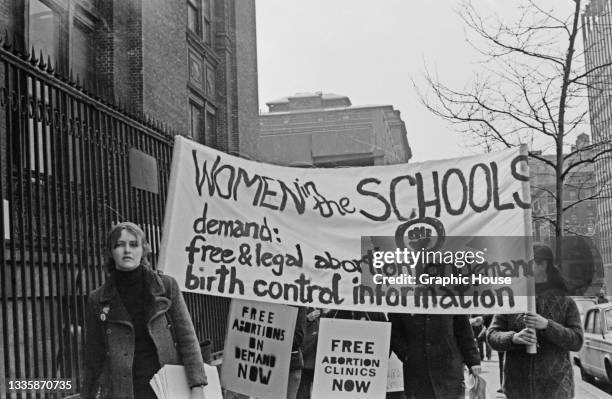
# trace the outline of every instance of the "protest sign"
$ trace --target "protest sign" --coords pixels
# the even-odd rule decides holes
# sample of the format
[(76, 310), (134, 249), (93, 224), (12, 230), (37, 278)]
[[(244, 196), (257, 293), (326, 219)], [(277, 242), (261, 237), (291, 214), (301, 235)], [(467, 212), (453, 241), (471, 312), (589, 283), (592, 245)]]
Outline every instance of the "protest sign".
[(260, 302), (233, 300), (231, 304), (224, 350), (221, 378), (224, 387), (235, 392), (245, 394), (262, 399), (274, 399), (286, 396), (291, 351), (297, 313), (297, 308)]
[(320, 325), (313, 383), (312, 398), (348, 398), (352, 399), (365, 398), (384, 398), (387, 390), (387, 377), (391, 324), (386, 322), (374, 322), (325, 318), (320, 320)]
[[(525, 238), (531, 231), (527, 156), (525, 150), (513, 149), (471, 157), (401, 165), (329, 169), (290, 168), (240, 159), (177, 136), (174, 149), (159, 262), (165, 273), (176, 278), (183, 291), (259, 301), (351, 310), (409, 313), (474, 313), (521, 312), (527, 309), (526, 290), (533, 275), (530, 242)], [(383, 282), (375, 264), (377, 251), (363, 252), (362, 236), (389, 237), (394, 243), (427, 241), (433, 236), (450, 243), (452, 237), (467, 237), (459, 247), (472, 246), (488, 256), (478, 264), (473, 257), (444, 257), (444, 263), (465, 264), (459, 271), (468, 275), (441, 285), (442, 280)], [(518, 237), (511, 245), (486, 242), (491, 236)], [(474, 281), (468, 278), (471, 274), (490, 279)], [(425, 274), (423, 270), (409, 269), (407, 274)], [(458, 271), (438, 271), (437, 277)], [(504, 250), (498, 257), (491, 247)]]
[(386, 392), (396, 392), (398, 391), (403, 392), (404, 390), (403, 377), (403, 364), (393, 351), (389, 359), (387, 375), (387, 383)]

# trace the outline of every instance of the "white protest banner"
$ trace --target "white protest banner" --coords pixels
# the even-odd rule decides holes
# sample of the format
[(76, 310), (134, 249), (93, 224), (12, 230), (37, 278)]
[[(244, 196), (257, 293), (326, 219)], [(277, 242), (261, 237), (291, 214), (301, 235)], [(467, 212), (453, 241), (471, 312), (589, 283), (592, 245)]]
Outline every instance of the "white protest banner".
[(286, 396), (291, 352), (297, 312), (297, 308), (276, 304), (239, 300), (234, 299), (231, 304), (224, 350), (221, 378), (223, 386), (231, 391), (248, 395), (262, 399), (274, 399)]
[(403, 364), (393, 351), (389, 359), (387, 375), (387, 383), (386, 392), (396, 392), (398, 391), (403, 392), (404, 390), (403, 377)]
[[(291, 168), (249, 161), (223, 153), (178, 136), (175, 141), (159, 264), (165, 273), (176, 278), (183, 291), (259, 301), (338, 309), (408, 313), (479, 313), (522, 312), (527, 309), (526, 290), (533, 275), (530, 242), (525, 238), (531, 231), (529, 187), (526, 151), (517, 148), (479, 156), (401, 165), (330, 169)], [(409, 240), (404, 249), (422, 242), (453, 242), (453, 237), (461, 237), (456, 247), (463, 250), (442, 259), (445, 265), (458, 265), (450, 270), (426, 271), (427, 262), (415, 262), (414, 268), (399, 268), (382, 275), (379, 255), (392, 255), (396, 242)], [(366, 253), (363, 236), (385, 237), (394, 243), (387, 251), (378, 251), (387, 244), (371, 241), (373, 251)], [(491, 237), (513, 237), (517, 238), (511, 242), (491, 241)], [(381, 279), (393, 275), (402, 279)]]
[(320, 324), (312, 392), (312, 398), (345, 398), (349, 399), (368, 398), (384, 398), (386, 393), (391, 324), (387, 322), (376, 322), (322, 318)]

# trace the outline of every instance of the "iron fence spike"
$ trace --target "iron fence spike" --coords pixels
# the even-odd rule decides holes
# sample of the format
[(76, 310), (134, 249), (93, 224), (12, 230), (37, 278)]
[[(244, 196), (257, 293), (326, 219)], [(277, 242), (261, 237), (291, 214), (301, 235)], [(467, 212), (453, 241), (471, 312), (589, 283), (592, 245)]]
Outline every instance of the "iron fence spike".
[(60, 79), (65, 81), (65, 78), (61, 73), (57, 58), (56, 60), (55, 58), (55, 65), (54, 70), (55, 68), (54, 75), (54, 76)]
[(10, 51), (12, 48), (11, 42), (7, 28), (5, 28), (4, 33), (4, 40), (3, 47), (5, 50)]
[(29, 60), (32, 65), (36, 66), (38, 60), (37, 59), (35, 55), (35, 49), (33, 45), (32, 44), (31, 49)]
[[(12, 43), (11, 50), (15, 55), (19, 56), (20, 54), (20, 49), (19, 49), (17, 41), (16, 36), (17, 35), (13, 34), (12, 39)], [(25, 50), (24, 48), (24, 52), (28, 52)]]
[(47, 65), (46, 72), (50, 73), (48, 74), (53, 74), (54, 70), (54, 68), (53, 68), (50, 56), (48, 54), (47, 59)]
[(21, 53), (17, 43), (15, 39), (15, 34), (13, 37), (13, 47), (16, 55), (21, 55), (21, 58), (26, 61), (28, 61), (30, 56), (30, 55), (28, 52), (27, 48), (23, 47), (23, 52)]
[(46, 65), (44, 61), (44, 57), (43, 55), (42, 48), (39, 53), (39, 59), (38, 66), (41, 70), (45, 70), (46, 66)]

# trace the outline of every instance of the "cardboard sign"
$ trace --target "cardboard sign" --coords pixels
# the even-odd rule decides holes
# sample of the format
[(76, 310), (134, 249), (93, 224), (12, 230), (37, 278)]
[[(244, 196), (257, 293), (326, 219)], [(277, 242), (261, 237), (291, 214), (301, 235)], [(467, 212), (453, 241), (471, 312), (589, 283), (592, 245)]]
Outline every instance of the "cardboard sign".
[[(403, 296), (400, 286), (373, 286), (376, 271), (369, 256), (362, 253), (362, 236), (409, 237), (421, 234), (428, 235), (433, 230), (441, 237), (478, 236), (531, 236), (531, 227), (527, 156), (517, 149), (463, 158), (400, 165), (328, 169), (291, 168), (254, 162), (228, 155), (178, 136), (175, 142), (159, 262), (165, 273), (175, 278), (183, 291), (257, 301), (351, 310), (405, 313), (509, 313), (526, 311), (526, 281), (532, 277), (530, 243), (519, 242), (506, 257), (491, 263), (492, 244), (488, 246), (487, 262), (475, 271), (491, 278), (511, 277), (511, 281), (490, 289), (482, 283), (474, 294), (465, 286), (445, 288), (446, 298), (430, 299), (426, 288), (409, 285), (410, 294)], [(486, 246), (469, 239), (466, 245)], [(504, 244), (495, 246), (504, 250), (511, 247)]]
[(320, 320), (320, 324), (312, 394), (312, 398), (365, 399), (384, 398), (387, 390), (387, 374), (390, 338), (391, 324), (387, 322), (374, 322), (325, 318)]
[(387, 392), (391, 392), (404, 391), (403, 374), (403, 364), (393, 351), (389, 359), (387, 377)]
[(297, 313), (297, 308), (267, 303), (238, 300), (233, 300), (230, 307), (227, 336), (225, 343), (221, 377), (223, 386), (232, 391), (263, 399), (274, 399), (285, 397), (287, 389), (290, 359)]

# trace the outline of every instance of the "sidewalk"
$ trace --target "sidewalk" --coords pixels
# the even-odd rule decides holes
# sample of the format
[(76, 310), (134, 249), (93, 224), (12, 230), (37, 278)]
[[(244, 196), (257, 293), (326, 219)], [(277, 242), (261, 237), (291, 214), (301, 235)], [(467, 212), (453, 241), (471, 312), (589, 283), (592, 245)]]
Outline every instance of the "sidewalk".
[(497, 352), (493, 351), (491, 360), (484, 360), (481, 364), (482, 372), (481, 376), (483, 377), (486, 382), (486, 386), (487, 398), (503, 398), (505, 399), (505, 395), (495, 392), (500, 388), (499, 377), (499, 369)]
[[(490, 361), (484, 360), (481, 365), (482, 369), (482, 377), (485, 379), (486, 383), (487, 398), (496, 399), (505, 399), (505, 395), (496, 391), (500, 388), (499, 381), (499, 369), (497, 352), (493, 350), (493, 355)], [(597, 387), (581, 380), (579, 368), (574, 367), (575, 395), (575, 399), (597, 399), (612, 398), (612, 395), (609, 394)]]

